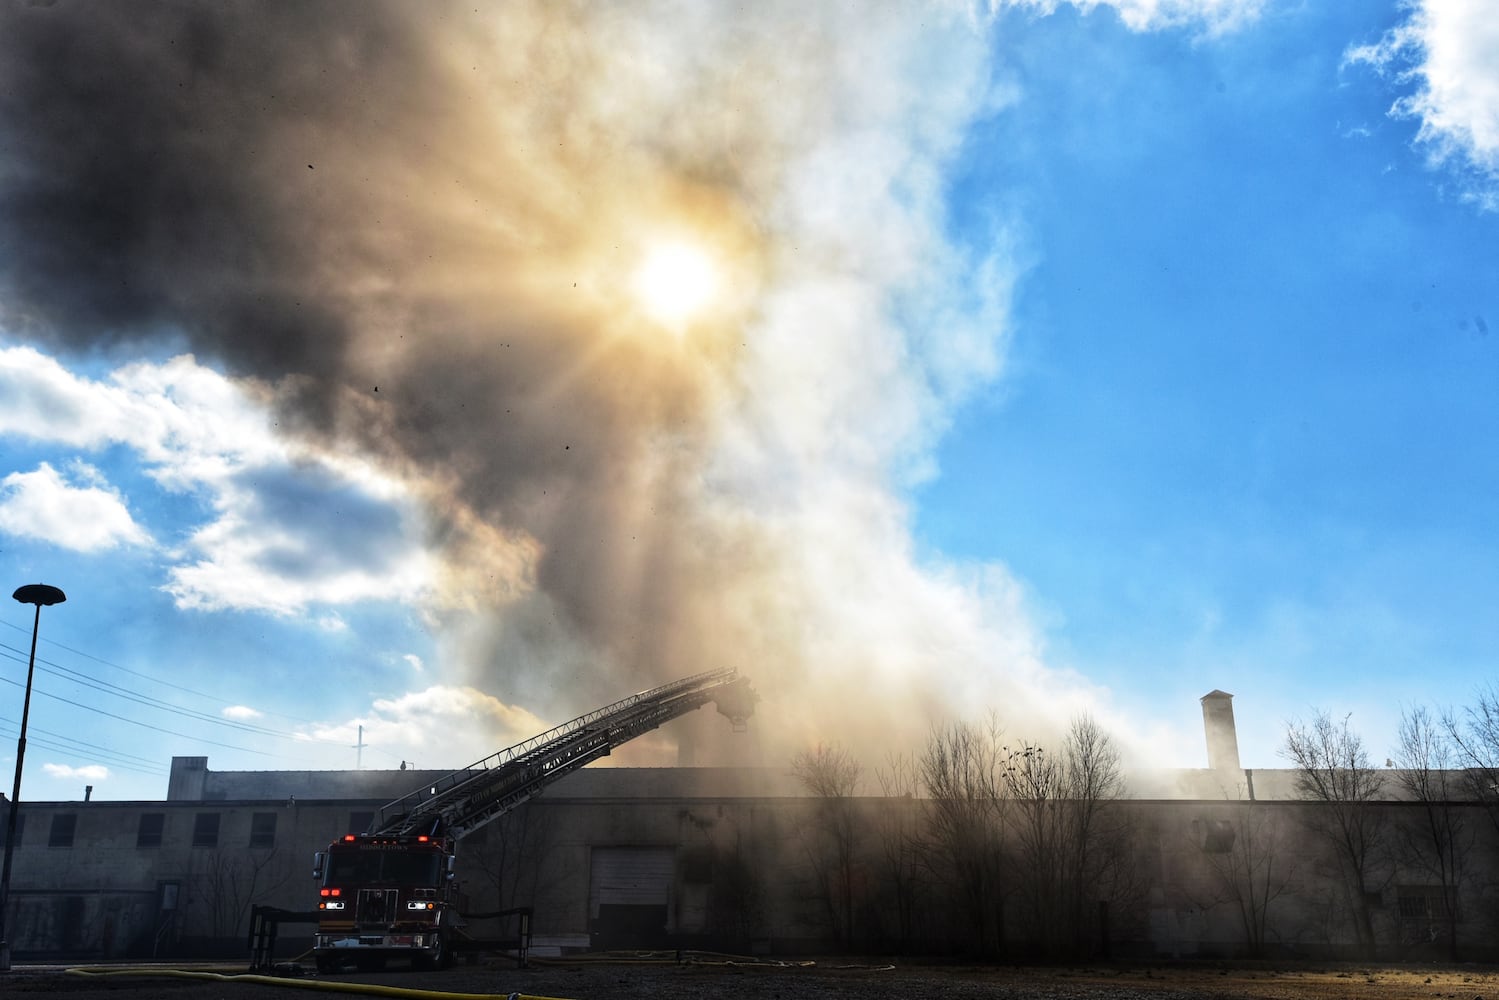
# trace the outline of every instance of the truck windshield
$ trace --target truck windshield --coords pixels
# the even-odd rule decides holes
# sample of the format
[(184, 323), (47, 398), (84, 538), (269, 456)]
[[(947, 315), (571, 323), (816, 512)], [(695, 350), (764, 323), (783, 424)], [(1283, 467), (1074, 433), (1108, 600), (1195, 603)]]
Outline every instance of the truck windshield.
[(372, 849), (333, 849), (327, 869), (326, 884), (344, 886), (366, 884), (390, 884), (433, 885), (438, 881), (441, 868), (441, 854), (434, 851), (373, 850)]

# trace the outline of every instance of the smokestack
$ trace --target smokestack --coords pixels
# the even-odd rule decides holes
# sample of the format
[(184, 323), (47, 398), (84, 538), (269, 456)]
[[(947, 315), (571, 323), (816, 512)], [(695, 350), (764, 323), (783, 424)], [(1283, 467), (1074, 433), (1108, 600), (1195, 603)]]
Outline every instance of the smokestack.
[(1214, 770), (1241, 770), (1232, 705), (1232, 695), (1216, 689), (1201, 698), (1208, 754), (1208, 767)]

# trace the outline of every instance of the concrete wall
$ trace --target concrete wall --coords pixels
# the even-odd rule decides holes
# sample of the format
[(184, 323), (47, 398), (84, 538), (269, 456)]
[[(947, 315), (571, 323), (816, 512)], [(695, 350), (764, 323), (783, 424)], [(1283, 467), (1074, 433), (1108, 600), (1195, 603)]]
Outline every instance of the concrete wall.
[[(348, 830), (351, 814), (380, 804), (341, 801), (298, 804), (279, 800), (271, 802), (21, 803), (22, 826), (13, 857), (12, 910), (6, 925), (15, 955), (135, 957), (173, 953), (184, 939), (242, 939), (249, 905), (256, 901), (305, 910), (309, 905), (311, 853)], [(251, 846), (256, 816), (274, 817), (274, 834), (269, 846)], [(217, 818), (213, 846), (193, 847), (201, 816)], [(72, 816), (73, 836), (68, 844), (54, 844), (53, 830)], [(160, 818), (160, 838), (141, 836), (156, 829), (155, 816)]]
[[(544, 944), (598, 945), (589, 881), (592, 853), (609, 848), (665, 848), (675, 853), (668, 928), (677, 943), (782, 952), (828, 949), (844, 943), (863, 949), (960, 950), (966, 933), (951, 899), (963, 887), (920, 874), (904, 921), (890, 847), (923, 829), (930, 804), (918, 798), (852, 800), (851, 926), (843, 929), (830, 898), (820, 801), (792, 794), (786, 775), (762, 771), (590, 768), (560, 781), (532, 803), (475, 833), (460, 844), (458, 876), (474, 913), (525, 904), (536, 908), (535, 932)], [(17, 958), (181, 957), (211, 947), (228, 956), (242, 954), (248, 908), (254, 902), (303, 911), (312, 905), (311, 855), (345, 832), (363, 828), (364, 816), (430, 777), (426, 772), (363, 772), (331, 783), (377, 793), (363, 798), (316, 797), (322, 772), (254, 772), (221, 776), (202, 767), (174, 768), (172, 787), (180, 796), (197, 787), (201, 798), (163, 801), (22, 803), (7, 929)], [(1319, 807), (1305, 802), (1234, 799), (1235, 775), (1179, 774), (1177, 787), (1219, 786), (1204, 799), (1128, 800), (1113, 807), (1129, 835), (1128, 877), (1115, 880), (1107, 900), (1109, 948), (1114, 955), (1201, 957), (1245, 954), (1253, 944), (1240, 903), (1249, 887), (1268, 900), (1259, 923), (1267, 954), (1350, 958), (1357, 948), (1350, 898), (1315, 828)], [(1385, 818), (1384, 845), (1370, 885), (1381, 958), (1444, 958), (1438, 924), (1410, 904), (1438, 882), (1402, 831), (1419, 831), (1421, 804), (1392, 802), (1376, 807)], [(1499, 849), (1489, 817), (1478, 803), (1452, 804), (1464, 844), (1459, 942), (1468, 959), (1493, 958)], [(1009, 948), (1021, 948), (1029, 930), (1016, 870), (1008, 870), (995, 893)], [(213, 846), (193, 846), (201, 816), (218, 817)], [(287, 927), (279, 954), (293, 956), (311, 931)], [(71, 815), (72, 841), (49, 847), (54, 828), (65, 831)], [(160, 817), (160, 842), (140, 835)], [(249, 789), (270, 793), (265, 797), (227, 797)]]

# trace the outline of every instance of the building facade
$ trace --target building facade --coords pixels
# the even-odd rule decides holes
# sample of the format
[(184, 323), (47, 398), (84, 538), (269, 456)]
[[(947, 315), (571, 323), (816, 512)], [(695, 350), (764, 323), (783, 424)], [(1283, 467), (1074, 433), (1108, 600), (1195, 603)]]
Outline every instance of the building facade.
[[(1135, 797), (1095, 804), (1093, 839), (1070, 839), (1075, 805), (1010, 802), (981, 845), (943, 817), (941, 803), (918, 797), (859, 796), (833, 801), (808, 796), (789, 773), (760, 769), (590, 767), (561, 779), (539, 797), (460, 842), (458, 878), (471, 913), (532, 906), (537, 947), (545, 951), (628, 946), (710, 947), (780, 954), (836, 950), (889, 953), (1168, 958), (1266, 956), (1492, 959), (1499, 840), (1484, 802), (1405, 802), (1396, 794), (1362, 808), (1376, 843), (1360, 880), (1352, 880), (1332, 843), (1327, 805), (1295, 797), (1292, 772), (1209, 769), (1135, 776)], [(378, 807), (441, 775), (423, 771), (213, 772), (204, 758), (175, 758), (165, 801), (21, 803), (7, 930), (18, 961), (244, 956), (249, 909), (255, 903), (302, 911), (313, 906), (312, 854), (346, 832), (363, 832)], [(277, 956), (293, 958), (310, 939), (310, 928), (287, 927)], [(1449, 833), (1445, 858), (1431, 846), (1434, 822)], [(1068, 870), (1059, 850), (1092, 855)]]

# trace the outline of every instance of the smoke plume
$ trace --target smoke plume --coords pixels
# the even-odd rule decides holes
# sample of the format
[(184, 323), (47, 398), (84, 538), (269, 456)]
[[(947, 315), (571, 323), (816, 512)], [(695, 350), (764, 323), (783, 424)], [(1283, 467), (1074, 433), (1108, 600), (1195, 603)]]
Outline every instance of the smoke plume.
[[(933, 565), (913, 548), (903, 492), (929, 472), (927, 454), (956, 403), (999, 371), (1012, 266), (1001, 250), (976, 254), (944, 236), (942, 171), (974, 117), (995, 111), (983, 36), (958, 12), (901, 5), (637, 3), (320, 3), (114, 3), (11, 7), (0, 23), (0, 322), (11, 332), (66, 349), (155, 350), (184, 343), (202, 359), (275, 386), (284, 427), (323, 448), (360, 448), (406, 479), (425, 501), (447, 574), (428, 609), (472, 683), (550, 719), (701, 668), (739, 666), (766, 697), (756, 724), (764, 739), (834, 739), (876, 754), (955, 712), (989, 707), (1026, 732), (1090, 699), (1086, 686), (1046, 668), (1018, 586), (1000, 569)], [(692, 316), (667, 322), (641, 302), (634, 275), (654, 246), (688, 244), (713, 265), (716, 293)]]

